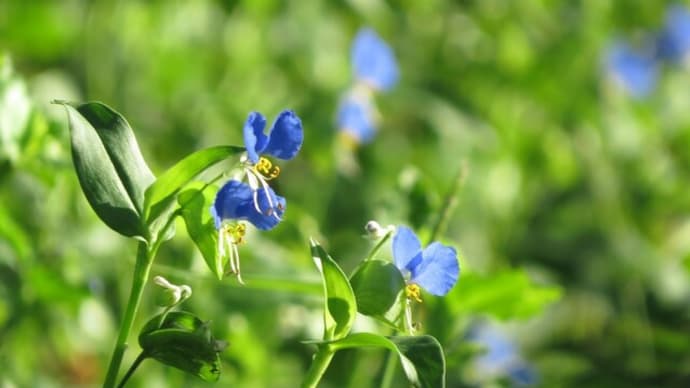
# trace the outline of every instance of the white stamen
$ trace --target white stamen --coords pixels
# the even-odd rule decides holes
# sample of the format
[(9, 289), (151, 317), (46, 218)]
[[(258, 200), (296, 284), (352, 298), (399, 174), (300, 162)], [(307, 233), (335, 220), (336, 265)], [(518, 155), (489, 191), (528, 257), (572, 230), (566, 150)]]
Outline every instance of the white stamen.
[(237, 245), (233, 245), (232, 247), (234, 251), (234, 255), (236, 260), (236, 273), (237, 279), (239, 283), (244, 285), (245, 284), (242, 279), (241, 277), (240, 268), (240, 262), (239, 253)]

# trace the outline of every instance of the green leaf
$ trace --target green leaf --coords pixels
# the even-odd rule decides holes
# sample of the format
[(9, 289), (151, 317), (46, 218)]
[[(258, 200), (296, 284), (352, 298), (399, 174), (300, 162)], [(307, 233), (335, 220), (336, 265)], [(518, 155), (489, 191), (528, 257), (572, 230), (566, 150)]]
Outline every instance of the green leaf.
[(324, 340), (338, 339), (346, 336), (350, 331), (356, 315), (356, 303), (354, 294), (347, 278), (336, 262), (332, 259), (318, 243), (313, 240), (311, 242), (311, 250), (314, 262), (321, 273), (325, 298), (324, 325)]
[(358, 311), (363, 314), (373, 316), (381, 315), (387, 312), (393, 305), (396, 301), (400, 292), (404, 288), (405, 282), (400, 271), (392, 263), (385, 261), (373, 259), (362, 262), (355, 270), (350, 280), (356, 299)]
[(223, 264), (217, 253), (217, 243), (218, 235), (211, 214), (209, 210), (214, 200), (216, 187), (200, 184), (197, 187), (189, 188), (180, 193), (178, 197), (178, 203), (181, 209), (181, 214), (185, 222), (188, 233), (201, 253), (209, 268), (216, 276), (221, 281), (224, 275)]
[(336, 350), (351, 348), (374, 347), (385, 348), (395, 352), (399, 357), (404, 371), (411, 384), (416, 387), (429, 388), (445, 387), (445, 359), (441, 345), (434, 337), (426, 335), (418, 336), (398, 336), (386, 337), (371, 333), (356, 333), (336, 341), (329, 342), (330, 346)]
[(456, 286), (445, 298), (451, 310), (454, 315), (487, 314), (499, 319), (528, 318), (540, 313), (547, 305), (559, 299), (561, 295), (561, 289), (556, 286), (543, 286), (534, 284), (523, 270), (519, 269), (488, 275), (482, 275), (466, 271)]
[(142, 221), (142, 211), (144, 191), (155, 178), (143, 159), (131, 128), (122, 116), (102, 103), (94, 102), (74, 105), (56, 100), (67, 109), (70, 127), (73, 162), (83, 191), (91, 206), (104, 223), (116, 231), (126, 236), (146, 239), (148, 233)]
[(206, 381), (217, 381), (220, 375), (220, 360), (219, 353), (228, 345), (223, 341), (215, 340), (210, 331), (208, 322), (204, 322), (194, 315), (187, 312), (175, 311), (163, 316), (162, 314), (154, 317), (143, 328), (139, 336), (139, 342), (146, 357), (155, 359), (160, 362), (197, 376)]
[(166, 218), (165, 215), (169, 214), (171, 206), (175, 203), (177, 194), (198, 175), (210, 167), (231, 156), (239, 154), (245, 151), (245, 148), (233, 146), (216, 146), (195, 152), (187, 156), (165, 172), (145, 191), (144, 212), (146, 221), (149, 226), (165, 224), (166, 219), (162, 222), (158, 218)]

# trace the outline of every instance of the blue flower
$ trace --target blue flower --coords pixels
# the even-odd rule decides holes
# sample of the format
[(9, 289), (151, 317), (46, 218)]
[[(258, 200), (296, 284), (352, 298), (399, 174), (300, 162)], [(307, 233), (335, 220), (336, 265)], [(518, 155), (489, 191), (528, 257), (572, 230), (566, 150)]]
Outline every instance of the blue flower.
[(538, 378), (536, 373), (532, 366), (527, 363), (521, 356), (518, 350), (512, 341), (496, 326), (484, 323), (475, 325), (470, 330), (468, 336), (471, 341), (483, 347), (485, 352), (476, 358), (473, 366), (477, 374), (479, 379), (484, 381), (504, 377), (509, 378), (514, 385), (521, 386), (533, 385), (537, 383)]
[(627, 43), (617, 42), (609, 48), (606, 57), (606, 68), (609, 74), (627, 90), (633, 97), (640, 98), (649, 95), (656, 86), (658, 74), (658, 67), (651, 49), (642, 49), (634, 48)]
[(262, 154), (270, 155), (283, 160), (290, 160), (297, 154), (301, 147), (303, 140), (303, 130), (301, 121), (297, 115), (292, 111), (288, 110), (284, 110), (278, 116), (274, 122), (268, 135), (264, 134), (264, 129), (266, 124), (266, 120), (264, 116), (257, 112), (251, 112), (246, 121), (243, 130), (244, 141), (249, 161), (253, 164), (259, 163), (261, 153)]
[(399, 77), (398, 65), (394, 54), (390, 46), (377, 35), (375, 31), (369, 28), (364, 28), (359, 31), (354, 40), (351, 52), (352, 63), (355, 77), (358, 80), (366, 83), (373, 88), (379, 90), (388, 90), (394, 86), (397, 82)]
[(404, 226), (399, 226), (393, 239), (392, 246), (394, 263), (408, 279), (408, 284), (406, 291), (408, 298), (419, 300), (419, 286), (434, 295), (442, 296), (448, 293), (458, 279), (460, 271), (456, 252), (454, 248), (445, 246), (438, 242), (434, 242), (422, 250), (421, 243), (412, 230)]
[(337, 116), (337, 121), (340, 132), (346, 134), (357, 144), (369, 143), (373, 139), (376, 132), (375, 119), (375, 110), (370, 95), (363, 93), (353, 93), (347, 94), (340, 104)]
[(248, 184), (235, 180), (230, 180), (218, 191), (213, 205), (210, 209), (215, 223), (216, 229), (221, 229), (225, 221), (232, 220), (245, 220), (249, 222), (259, 229), (264, 230), (269, 230), (276, 226), (281, 220), (286, 206), (285, 198), (277, 195), (270, 187), (253, 190)]
[(666, 15), (665, 23), (659, 35), (657, 52), (660, 58), (678, 62), (686, 57), (690, 51), (690, 10), (680, 5), (675, 5), (668, 8)]

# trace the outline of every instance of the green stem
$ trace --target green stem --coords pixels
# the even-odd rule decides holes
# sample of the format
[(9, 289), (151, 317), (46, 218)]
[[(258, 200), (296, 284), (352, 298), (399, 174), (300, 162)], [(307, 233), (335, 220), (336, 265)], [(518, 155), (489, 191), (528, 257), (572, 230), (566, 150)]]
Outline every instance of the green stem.
[(325, 344), (326, 345), (320, 345), (304, 380), (301, 386), (303, 388), (316, 388), (322, 377), (329, 365), (335, 353), (335, 352), (329, 345)]
[(391, 388), (395, 374), (397, 363), (397, 354), (389, 350), (387, 357), (387, 359), (382, 379), (380, 387), (383, 388)]
[(123, 388), (128, 380), (133, 374), (144, 359), (146, 359), (147, 355), (143, 352), (139, 354), (139, 355), (135, 360), (123, 378), (118, 386), (118, 388)]
[(390, 237), (392, 233), (391, 231), (388, 231), (384, 236), (374, 247), (366, 258), (365, 261), (371, 260), (374, 256), (386, 242)]
[(131, 290), (124, 317), (121, 323), (117, 340), (110, 362), (105, 381), (103, 385), (104, 388), (111, 388), (115, 386), (118, 374), (127, 345), (127, 340), (131, 330), (138, 307), (140, 303), (143, 292), (144, 286), (147, 282), (155, 251), (149, 251), (146, 243), (140, 242), (138, 248)]
[(467, 164), (463, 162), (453, 181), (452, 185), (445, 197), (441, 213), (438, 218), (430, 236), (429, 235), (428, 245), (437, 239), (436, 238), (444, 233), (450, 218), (457, 205), (457, 195), (465, 180), (467, 173)]

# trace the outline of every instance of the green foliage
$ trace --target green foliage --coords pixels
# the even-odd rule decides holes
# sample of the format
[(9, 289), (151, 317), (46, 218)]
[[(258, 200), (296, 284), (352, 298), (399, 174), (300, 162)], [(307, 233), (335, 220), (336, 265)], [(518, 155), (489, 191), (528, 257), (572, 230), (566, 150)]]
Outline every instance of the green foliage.
[(348, 279), (338, 265), (326, 252), (318, 243), (312, 240), (311, 245), (311, 252), (314, 263), (321, 274), (325, 299), (324, 308), (324, 329), (323, 340), (339, 339), (345, 337), (350, 331), (355, 319), (357, 307), (354, 293)]
[(181, 211), (182, 218), (184, 219), (187, 231), (201, 253), (206, 263), (213, 274), (221, 281), (224, 276), (224, 264), (219, 256), (217, 251), (218, 243), (218, 234), (209, 210), (214, 200), (216, 187), (213, 186), (198, 184), (197, 187), (191, 187), (186, 189), (179, 194), (178, 201)]
[(405, 286), (405, 282), (400, 271), (391, 262), (387, 262), (380, 260), (373, 259), (362, 262), (354, 271), (350, 279), (350, 282), (356, 298), (358, 312), (366, 315), (377, 316), (385, 314), (394, 304), (398, 300), (398, 296)]
[(197, 176), (209, 168), (227, 158), (243, 152), (245, 148), (230, 146), (217, 146), (195, 152), (181, 160), (164, 173), (146, 190), (144, 206), (145, 219), (152, 229), (155, 235), (166, 225), (172, 215), (172, 208), (180, 191)]
[(523, 270), (510, 270), (488, 275), (481, 275), (467, 271), (462, 274), (462, 281), (457, 284), (449, 295), (451, 313), (461, 315), (476, 314), (480, 315), (485, 314), (500, 319), (528, 318), (537, 314), (550, 304), (560, 299), (563, 290), (556, 286), (542, 286), (534, 284)]
[(224, 342), (216, 340), (211, 333), (208, 322), (204, 322), (189, 312), (175, 311), (162, 315), (156, 316), (144, 325), (139, 336), (139, 343), (142, 348), (143, 355), (148, 358), (152, 358), (164, 364), (177, 368), (207, 381), (217, 381), (220, 375), (221, 367), (219, 354), (228, 344)]
[(408, 379), (413, 386), (426, 388), (445, 387), (445, 362), (442, 348), (436, 339), (430, 336), (400, 336), (386, 337), (371, 333), (355, 333), (336, 341), (330, 342), (332, 348), (338, 350), (352, 348), (359, 348), (374, 347), (385, 348), (392, 351), (399, 356), (404, 371)]
[(83, 191), (91, 206), (104, 223), (117, 232), (129, 237), (135, 237), (146, 240), (149, 234), (143, 222), (142, 208), (144, 191), (154, 179), (141, 154), (135, 138), (127, 121), (118, 113), (103, 104), (95, 102), (73, 105), (65, 102), (55, 101), (66, 108), (69, 119), (73, 161)]

